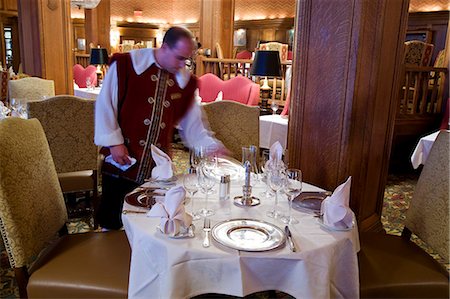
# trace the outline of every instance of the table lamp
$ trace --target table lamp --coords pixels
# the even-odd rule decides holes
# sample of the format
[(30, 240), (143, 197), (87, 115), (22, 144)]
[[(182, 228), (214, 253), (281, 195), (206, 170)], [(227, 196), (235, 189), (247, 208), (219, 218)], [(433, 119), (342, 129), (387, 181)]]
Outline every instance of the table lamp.
[(261, 76), (265, 77), (261, 88), (262, 92), (261, 107), (263, 109), (267, 109), (268, 100), (270, 96), (270, 87), (267, 81), (267, 77), (281, 77), (281, 65), (279, 53), (278, 51), (271, 51), (261, 50), (256, 52), (250, 72), (251, 76)]
[(108, 54), (106, 49), (98, 47), (99, 48), (92, 48), (90, 54), (90, 64), (93, 65), (97, 65), (97, 72), (96, 70), (97, 76), (97, 85), (101, 84), (100, 83), (101, 78), (102, 79), (105, 72), (104, 66), (108, 63)]

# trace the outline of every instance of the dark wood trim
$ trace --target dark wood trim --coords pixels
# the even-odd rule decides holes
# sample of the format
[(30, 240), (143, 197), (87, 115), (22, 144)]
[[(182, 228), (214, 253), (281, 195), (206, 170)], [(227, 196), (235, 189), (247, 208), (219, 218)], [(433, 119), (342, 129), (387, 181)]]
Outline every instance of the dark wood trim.
[(0, 10), (0, 14), (10, 16), (18, 16), (18, 11), (2, 10)]
[(125, 22), (117, 22), (117, 27), (128, 28), (147, 29), (159, 29), (160, 27), (161, 26), (157, 24), (143, 23)]
[(409, 23), (432, 23), (436, 24), (445, 25), (448, 23), (450, 12), (448, 11), (439, 11), (437, 12), (420, 12), (410, 13), (409, 16)]
[[(403, 39), (406, 29), (409, 0), (383, 0), (375, 1), (357, 0), (323, 1), (305, 0), (298, 3), (297, 11), (298, 21), (295, 34), (295, 57), (303, 57), (298, 61), (294, 59), (292, 98), (288, 140), (290, 165), (303, 170), (305, 181), (332, 191), (349, 176), (352, 176), (351, 207), (357, 216), (360, 230), (381, 230), (381, 211), (395, 117), (401, 58), (403, 54)], [(318, 15), (326, 15), (326, 18), (317, 18)]]
[(284, 28), (289, 29), (293, 27), (294, 27), (294, 18), (279, 18), (277, 19), (273, 19), (251, 20), (240, 20), (234, 21), (234, 27), (237, 29), (244, 28)]

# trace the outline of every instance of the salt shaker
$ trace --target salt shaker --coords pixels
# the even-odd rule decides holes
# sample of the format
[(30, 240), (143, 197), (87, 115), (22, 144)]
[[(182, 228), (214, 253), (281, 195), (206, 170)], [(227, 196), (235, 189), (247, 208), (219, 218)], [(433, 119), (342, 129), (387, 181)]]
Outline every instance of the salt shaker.
[(230, 175), (223, 175), (225, 176), (221, 176), (221, 178), (219, 190), (219, 199), (221, 200), (225, 200), (229, 199), (230, 195)]

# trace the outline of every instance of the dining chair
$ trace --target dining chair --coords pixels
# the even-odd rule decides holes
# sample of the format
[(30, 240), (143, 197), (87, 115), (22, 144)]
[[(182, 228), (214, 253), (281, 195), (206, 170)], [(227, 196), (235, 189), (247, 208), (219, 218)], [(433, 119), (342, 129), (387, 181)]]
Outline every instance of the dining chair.
[(53, 80), (48, 80), (36, 77), (26, 77), (26, 78), (15, 80), (9, 80), (9, 99), (14, 98), (24, 99), (27, 101), (34, 101), (41, 100), (47, 97), (55, 96), (55, 89)]
[(401, 236), (397, 236), (379, 233), (360, 233), (361, 250), (358, 254), (360, 273), (361, 298), (449, 298), (449, 274), (447, 270), (425, 251), (410, 240), (411, 232), (415, 234), (443, 258), (445, 262), (449, 263), (449, 170), (450, 158), (449, 153), (450, 133), (446, 131), (441, 131), (431, 150), (430, 154), (419, 178), (406, 217), (405, 227)]
[(232, 157), (240, 161), (242, 154), (242, 147), (247, 147), (251, 145), (259, 146), (259, 107), (249, 106), (232, 101), (224, 100), (204, 104), (202, 106), (208, 120), (210, 129), (215, 133), (215, 137), (222, 142), (227, 149), (230, 150)]
[[(50, 98), (40, 101), (28, 102), (28, 118), (37, 118), (41, 123), (47, 137), (51, 152), (63, 193), (67, 194), (84, 192), (89, 199), (92, 191), (92, 208), (91, 210), (94, 217), (98, 203), (98, 191), (97, 170), (99, 166), (98, 152), (98, 148), (94, 143), (94, 112), (95, 100), (81, 98), (68, 95), (63, 95)], [(97, 227), (96, 222), (94, 222), (94, 227)]]
[(130, 248), (125, 233), (120, 231), (102, 233), (96, 232), (68, 235), (66, 226), (67, 214), (55, 167), (43, 128), (37, 119), (8, 118), (0, 122), (0, 193), (0, 230), (11, 266), (14, 270), (21, 298), (126, 298), (127, 294), (130, 257)]

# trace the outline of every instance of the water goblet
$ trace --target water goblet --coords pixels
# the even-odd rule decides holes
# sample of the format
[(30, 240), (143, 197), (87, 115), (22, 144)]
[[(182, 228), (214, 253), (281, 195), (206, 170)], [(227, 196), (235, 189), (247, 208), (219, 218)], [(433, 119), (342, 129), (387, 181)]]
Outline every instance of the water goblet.
[(269, 187), (268, 177), (268, 173), (270, 169), (269, 161), (270, 157), (270, 153), (269, 150), (263, 150), (262, 152), (262, 156), (260, 162), (260, 181), (264, 183), (265, 183), (265, 191), (261, 192), (260, 195), (261, 196), (266, 198), (270, 198), (274, 195), (271, 191)]
[(202, 162), (202, 164), (199, 168), (198, 177), (197, 175), (199, 185), (200, 187), (202, 192), (205, 193), (205, 207), (201, 209), (198, 213), (203, 217), (208, 217), (212, 215), (214, 215), (214, 211), (212, 209), (208, 209), (208, 195), (214, 186), (215, 184), (215, 179), (207, 174), (207, 169), (206, 171), (205, 166)]
[(194, 168), (188, 173), (190, 174), (185, 175), (183, 179), (183, 184), (185, 189), (189, 195), (191, 202), (191, 212), (193, 220), (197, 220), (201, 219), (201, 216), (197, 213), (195, 212), (194, 207), (194, 196), (198, 191), (198, 183), (197, 174)]
[(271, 169), (268, 174), (268, 182), (270, 187), (275, 194), (275, 201), (272, 210), (268, 211), (266, 215), (269, 217), (273, 218), (277, 218), (281, 216), (277, 208), (278, 204), (278, 191), (280, 191), (283, 187), (285, 183), (285, 173), (283, 169)]
[(292, 217), (292, 201), (301, 193), (302, 187), (302, 174), (301, 170), (297, 169), (286, 169), (286, 183), (284, 187), (284, 191), (288, 198), (289, 206), (288, 215), (281, 217), (281, 221), (286, 224), (294, 224), (298, 223), (298, 220)]
[(271, 108), (273, 112), (273, 115), (275, 115), (278, 110), (279, 106), (274, 100), (271, 104)]
[(90, 77), (87, 77), (86, 80), (86, 88), (89, 90), (93, 89), (92, 88), (92, 82)]

